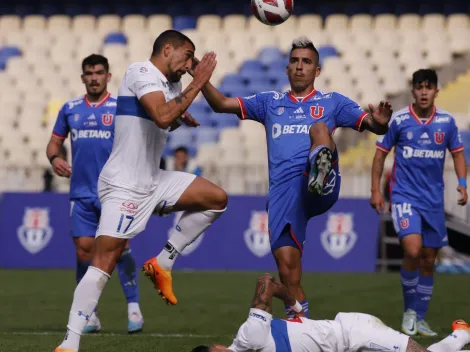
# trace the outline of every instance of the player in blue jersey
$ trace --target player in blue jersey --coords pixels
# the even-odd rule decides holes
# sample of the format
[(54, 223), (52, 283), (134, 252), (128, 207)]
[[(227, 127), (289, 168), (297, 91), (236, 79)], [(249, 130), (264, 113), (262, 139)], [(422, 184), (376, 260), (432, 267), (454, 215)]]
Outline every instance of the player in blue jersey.
[[(47, 150), (47, 156), (51, 163), (54, 171), (58, 176), (71, 177), (70, 190), (71, 212), (71, 233), (76, 249), (76, 280), (78, 284), (86, 272), (91, 261), (92, 255), (92, 248), (101, 212), (101, 206), (98, 198), (97, 189), (98, 177), (112, 150), (114, 131), (114, 119), (116, 108), (116, 99), (110, 95), (107, 89), (107, 84), (111, 78), (108, 61), (104, 56), (92, 54), (82, 61), (82, 80), (86, 89), (86, 95), (66, 102), (59, 112)], [(138, 279), (135, 262), (130, 249), (128, 245), (118, 262), (118, 269), (121, 285), (128, 303), (128, 332), (133, 333), (141, 331), (143, 327), (143, 319), (139, 304)], [(69, 133), (71, 137), (72, 155), (72, 168), (65, 159), (60, 158), (59, 153), (65, 139)], [(102, 328), (95, 311), (90, 318), (84, 332), (97, 332)]]
[[(194, 348), (191, 352), (339, 352), (364, 352), (368, 351), (411, 352), (445, 352), (460, 351), (470, 340), (470, 327), (464, 320), (457, 320), (453, 322), (452, 327), (453, 333), (426, 349), (407, 336), (386, 326), (382, 321), (371, 315), (359, 313), (338, 313), (334, 320), (312, 320), (305, 318), (300, 304), (283, 284), (278, 282), (270, 274), (265, 274), (258, 279), (254, 296), (247, 320), (241, 325), (235, 338), (229, 347), (218, 345), (206, 346), (202, 345)], [(280, 299), (296, 313), (296, 318), (284, 320), (277, 319), (272, 316), (272, 301), (273, 297)]]
[(444, 208), (444, 184), (443, 175), (446, 150), (451, 151), (458, 180), (457, 190), (462, 195), (457, 204), (464, 206), (467, 202), (466, 179), (466, 164), (462, 144), (454, 118), (447, 112), (435, 107), (434, 101), (438, 93), (438, 80), (436, 71), (423, 69), (415, 72), (412, 78), (414, 103), (394, 114), (391, 121), (388, 133), (378, 140), (372, 168), (372, 189), (371, 204), (379, 212), (384, 211), (384, 199), (380, 190), (380, 182), (386, 156), (395, 146), (395, 160), (390, 182), (393, 223), (404, 251), (404, 258), (401, 269), (401, 278), (404, 301), (404, 312), (402, 329), (406, 334), (432, 336), (437, 335), (424, 320), (432, 295), (434, 283), (433, 277), (435, 260), (440, 248), (448, 244)]
[(349, 127), (361, 131), (366, 129), (378, 134), (384, 134), (387, 130), (392, 111), (389, 103), (381, 102), (377, 109), (370, 105), (371, 113), (364, 112), (358, 104), (338, 93), (324, 93), (314, 88), (315, 78), (320, 75), (319, 54), (312, 42), (304, 37), (294, 40), (286, 70), (292, 89), (287, 93), (266, 92), (243, 98), (227, 98), (209, 83), (202, 90), (205, 97), (214, 111), (237, 114), (242, 120), (251, 119), (259, 122), (265, 126), (268, 147), (269, 173), (268, 217), (271, 249), (278, 267), (281, 280), (302, 304), (308, 316), (308, 303), (301, 286), (301, 260), (308, 220), (313, 217), (324, 213), (332, 207), (338, 199), (341, 177), (338, 170), (338, 153), (331, 133), (338, 127)]

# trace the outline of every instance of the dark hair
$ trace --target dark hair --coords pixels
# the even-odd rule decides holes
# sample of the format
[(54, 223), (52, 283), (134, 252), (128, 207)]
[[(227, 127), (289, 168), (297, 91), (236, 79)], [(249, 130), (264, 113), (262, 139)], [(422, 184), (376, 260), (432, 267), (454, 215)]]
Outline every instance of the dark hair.
[(209, 346), (201, 345), (196, 347), (190, 352), (209, 352)]
[(414, 71), (412, 78), (412, 82), (413, 86), (417, 84), (420, 84), (424, 82), (428, 82), (430, 84), (435, 84), (437, 87), (438, 81), (438, 79), (436, 71), (431, 69), (421, 69), (415, 72)]
[(161, 52), (163, 48), (167, 43), (171, 44), (174, 48), (178, 48), (188, 42), (195, 48), (194, 44), (189, 37), (178, 31), (174, 30), (166, 30), (159, 35), (154, 42), (153, 47), (152, 56), (154, 56)]
[(82, 64), (82, 70), (84, 73), (86, 66), (93, 66), (100, 65), (100, 64), (104, 66), (106, 72), (109, 72), (109, 66), (108, 59), (105, 57), (101, 55), (95, 54), (93, 54), (83, 59)]
[(318, 66), (320, 59), (319, 53), (318, 51), (314, 45), (308, 38), (304, 37), (300, 37), (293, 40), (291, 49), (290, 53), (291, 55), (293, 51), (297, 49), (306, 49), (310, 50), (316, 54), (317, 59), (316, 63)]
[(174, 153), (179, 152), (185, 152), (187, 154), (189, 153), (188, 148), (184, 146), (180, 146), (174, 150)]

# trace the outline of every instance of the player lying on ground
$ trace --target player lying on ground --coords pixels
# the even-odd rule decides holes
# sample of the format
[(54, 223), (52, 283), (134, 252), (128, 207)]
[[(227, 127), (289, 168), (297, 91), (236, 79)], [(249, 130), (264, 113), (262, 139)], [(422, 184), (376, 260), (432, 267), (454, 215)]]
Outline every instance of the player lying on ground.
[(209, 83), (201, 91), (215, 112), (236, 114), (242, 119), (251, 119), (262, 123), (266, 129), (269, 164), (269, 174), (268, 217), (271, 249), (278, 267), (280, 279), (301, 304), (308, 317), (308, 302), (301, 286), (301, 260), (308, 222), (312, 217), (325, 213), (334, 205), (338, 198), (341, 180), (338, 167), (338, 153), (331, 133), (338, 127), (349, 127), (361, 131), (366, 129), (377, 134), (384, 134), (387, 130), (392, 111), (389, 103), (381, 102), (377, 109), (370, 105), (371, 113), (364, 112), (355, 102), (338, 93), (325, 93), (315, 90), (314, 85), (315, 79), (320, 75), (319, 54), (312, 42), (303, 36), (293, 41), (288, 64), (286, 70), (292, 89), (287, 93), (265, 92), (244, 98), (227, 98)]
[[(426, 349), (407, 336), (384, 325), (381, 320), (368, 314), (356, 313), (338, 313), (334, 320), (311, 320), (305, 317), (300, 304), (283, 284), (277, 281), (269, 274), (265, 274), (258, 279), (254, 296), (247, 321), (241, 325), (233, 342), (229, 347), (218, 345), (196, 347), (191, 352), (245, 352), (249, 351), (266, 352), (338, 352), (373, 351), (408, 352), (449, 352), (461, 350), (470, 340), (470, 326), (462, 320), (455, 321), (452, 325), (453, 333), (441, 341)], [(286, 320), (277, 319), (272, 317), (272, 297), (280, 298), (285, 305), (290, 307), (298, 313), (295, 318)]]
[(464, 206), (467, 202), (466, 179), (466, 165), (463, 145), (454, 119), (448, 112), (435, 107), (434, 102), (438, 92), (438, 77), (434, 70), (418, 70), (412, 76), (414, 104), (393, 114), (389, 130), (377, 143), (377, 148), (372, 167), (372, 187), (371, 204), (379, 212), (384, 211), (384, 198), (380, 190), (380, 182), (386, 157), (392, 148), (395, 147), (395, 161), (390, 182), (393, 223), (404, 251), (404, 258), (401, 269), (401, 278), (404, 301), (404, 313), (402, 325), (402, 331), (409, 335), (437, 336), (424, 319), (431, 299), (434, 283), (433, 275), (435, 262), (439, 249), (448, 244), (444, 206), (444, 182), (443, 177), (446, 149), (451, 152), (458, 181), (457, 191), (462, 195), (457, 204)]
[[(99, 175), (111, 152), (114, 135), (114, 118), (116, 111), (116, 98), (111, 96), (107, 89), (107, 85), (111, 78), (108, 60), (103, 56), (93, 54), (83, 60), (82, 65), (82, 80), (86, 89), (86, 95), (66, 102), (59, 112), (47, 150), (47, 156), (51, 163), (56, 174), (62, 177), (71, 177), (70, 187), (71, 215), (71, 233), (76, 249), (76, 279), (78, 284), (85, 274), (91, 262), (92, 256), (91, 252), (101, 212), (101, 207), (98, 197), (97, 185)], [(117, 262), (117, 266), (121, 285), (128, 303), (128, 330), (130, 334), (141, 331), (143, 327), (143, 318), (139, 305), (138, 278), (135, 261), (128, 244)], [(71, 135), (72, 159), (72, 167), (63, 159), (59, 157), (59, 152), (69, 131)], [(101, 330), (101, 324), (95, 311), (93, 311), (84, 332), (97, 332)]]
[[(173, 293), (171, 271), (175, 260), (182, 251), (223, 214), (227, 203), (227, 195), (223, 190), (206, 180), (189, 173), (159, 170), (161, 157), (170, 129), (176, 127), (177, 122), (201, 89), (209, 80), (216, 65), (215, 54), (211, 53), (205, 55), (196, 69), (192, 83), (182, 93), (180, 79), (192, 66), (195, 47), (189, 38), (177, 31), (170, 30), (162, 33), (154, 42), (152, 56), (148, 61), (131, 64), (128, 68), (119, 89), (113, 149), (109, 158), (100, 175), (98, 189), (102, 210), (94, 247), (92, 263), (75, 291), (65, 338), (56, 351), (78, 351), (80, 336), (125, 246), (127, 240), (136, 236), (144, 230), (152, 213), (162, 215), (178, 211), (184, 211), (164, 248), (158, 256), (150, 259), (144, 265), (144, 270), (168, 304), (177, 304), (177, 299)], [(198, 126), (197, 122), (188, 114), (181, 120), (191, 126)]]

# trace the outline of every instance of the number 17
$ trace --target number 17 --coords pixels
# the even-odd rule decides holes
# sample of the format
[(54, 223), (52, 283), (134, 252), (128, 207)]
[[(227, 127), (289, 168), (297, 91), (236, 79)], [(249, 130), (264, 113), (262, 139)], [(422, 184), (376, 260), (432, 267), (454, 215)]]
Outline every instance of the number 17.
[(120, 233), (124, 218), (128, 220), (130, 220), (123, 232), (125, 234), (129, 228), (132, 223), (134, 219), (134, 216), (128, 215), (126, 215), (122, 214), (120, 218), (119, 225), (118, 223), (117, 233)]

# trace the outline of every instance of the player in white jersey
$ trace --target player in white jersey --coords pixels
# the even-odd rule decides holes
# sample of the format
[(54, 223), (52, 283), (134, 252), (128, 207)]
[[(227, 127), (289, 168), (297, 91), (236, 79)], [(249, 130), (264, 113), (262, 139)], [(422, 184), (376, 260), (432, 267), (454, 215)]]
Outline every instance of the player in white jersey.
[[(460, 351), (470, 340), (470, 326), (462, 320), (455, 321), (452, 325), (453, 333), (444, 339), (426, 349), (407, 336), (386, 326), (381, 320), (368, 314), (356, 313), (339, 313), (334, 320), (313, 320), (305, 318), (300, 304), (283, 284), (274, 279), (270, 274), (265, 274), (258, 279), (254, 296), (247, 321), (241, 325), (233, 342), (229, 347), (218, 345), (195, 347), (192, 352), (326, 352), (370, 352), (374, 351), (403, 352), (445, 352)], [(278, 298), (298, 313), (296, 318), (285, 320), (276, 319), (272, 317), (272, 297)]]
[(184, 211), (164, 248), (158, 256), (150, 259), (144, 265), (144, 271), (153, 282), (160, 295), (170, 304), (178, 304), (173, 292), (171, 270), (176, 257), (218, 218), (223, 214), (227, 203), (227, 195), (223, 190), (206, 180), (189, 173), (164, 171), (159, 169), (161, 157), (169, 132), (183, 123), (192, 127), (200, 125), (186, 111), (203, 86), (208, 82), (216, 65), (215, 53), (207, 53), (194, 70), (193, 80), (182, 93), (180, 77), (192, 68), (195, 48), (191, 40), (180, 32), (171, 30), (162, 33), (154, 42), (152, 56), (148, 61), (131, 64), (128, 68), (119, 89), (117, 105), (113, 150), (100, 175), (98, 189), (102, 210), (94, 246), (92, 263), (75, 291), (65, 338), (55, 352), (67, 352), (78, 351), (81, 334), (125, 246), (126, 241), (142, 232), (152, 214), (163, 215), (178, 211)]

